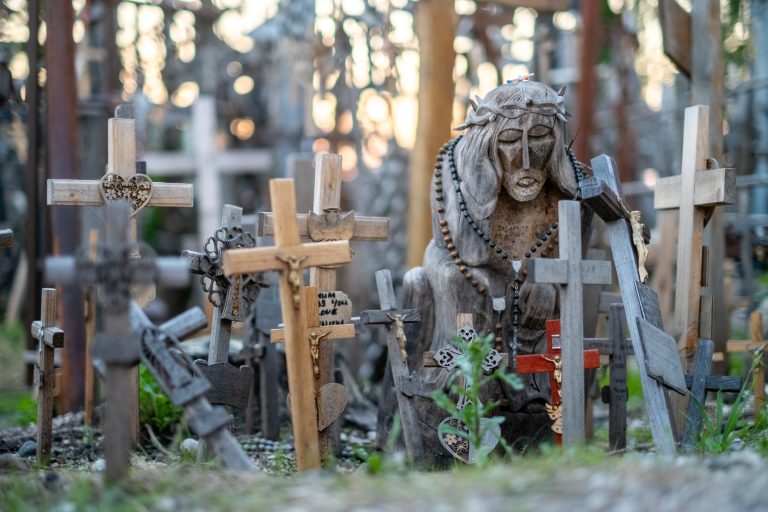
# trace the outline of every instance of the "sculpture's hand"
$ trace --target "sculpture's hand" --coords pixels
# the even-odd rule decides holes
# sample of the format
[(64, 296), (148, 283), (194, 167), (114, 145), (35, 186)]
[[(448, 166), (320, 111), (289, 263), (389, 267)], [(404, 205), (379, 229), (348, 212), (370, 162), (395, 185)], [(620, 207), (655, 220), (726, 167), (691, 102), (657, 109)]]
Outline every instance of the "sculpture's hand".
[(557, 292), (553, 284), (532, 284), (526, 281), (521, 288), (520, 293), (520, 306), (522, 313), (522, 318), (521, 323), (523, 327), (533, 329), (543, 329), (545, 325), (545, 321), (553, 316), (556, 306)]

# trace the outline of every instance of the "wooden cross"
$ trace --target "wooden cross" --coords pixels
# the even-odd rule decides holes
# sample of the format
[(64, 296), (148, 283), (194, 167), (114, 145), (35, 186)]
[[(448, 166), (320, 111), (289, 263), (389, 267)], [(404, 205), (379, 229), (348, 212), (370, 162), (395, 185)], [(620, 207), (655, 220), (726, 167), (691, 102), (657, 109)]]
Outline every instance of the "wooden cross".
[(133, 440), (132, 426), (135, 419), (133, 413), (138, 405), (131, 402), (137, 398), (132, 393), (135, 381), (135, 367), (138, 363), (140, 355), (139, 343), (130, 326), (129, 316), (132, 285), (157, 281), (172, 286), (184, 286), (188, 278), (185, 262), (177, 258), (136, 258), (131, 256), (136, 250), (135, 244), (129, 242), (129, 224), (130, 206), (124, 202), (109, 201), (106, 205), (106, 243), (97, 247), (97, 258), (93, 260), (87, 257), (87, 249), (81, 250), (77, 259), (70, 257), (49, 258), (46, 262), (46, 279), (68, 283), (77, 282), (83, 286), (96, 286), (100, 305), (105, 313), (101, 329), (94, 338), (93, 357), (106, 362), (106, 400), (107, 404), (105, 456), (107, 462), (106, 477), (113, 481), (121, 479), (126, 475), (129, 464), (129, 455)]
[(311, 357), (306, 313), (307, 303), (303, 287), (302, 270), (308, 267), (346, 263), (352, 260), (348, 241), (339, 241), (301, 244), (297, 224), (293, 180), (273, 179), (270, 183), (270, 196), (274, 214), (274, 230), (275, 246), (252, 249), (234, 249), (225, 252), (223, 256), (225, 275), (230, 275), (271, 270), (280, 270), (280, 289), (282, 317), (285, 324), (285, 347), (293, 427), (298, 471), (320, 468), (320, 457), (318, 435), (318, 420), (314, 374)]
[(751, 352), (757, 355), (761, 360), (755, 367), (752, 377), (755, 406), (755, 412), (756, 416), (763, 409), (765, 402), (765, 374), (763, 356), (768, 346), (768, 342), (763, 340), (763, 314), (755, 310), (749, 317), (749, 322), (750, 340), (729, 340), (727, 343), (727, 353), (742, 353)]
[(546, 283), (561, 285), (560, 304), (561, 316), (564, 326), (563, 331), (562, 352), (563, 378), (562, 389), (565, 395), (563, 412), (563, 441), (568, 446), (585, 442), (583, 343), (583, 284), (611, 284), (611, 263), (606, 261), (581, 261), (581, 210), (580, 203), (576, 201), (560, 201), (558, 206), (559, 248), (560, 259), (536, 258), (530, 260), (529, 280), (534, 283)]
[(406, 452), (410, 460), (415, 462), (423, 459), (423, 448), (417, 413), (410, 397), (403, 393), (403, 381), (408, 379), (411, 375), (408, 365), (404, 324), (417, 322), (421, 320), (419, 312), (414, 309), (398, 309), (390, 271), (386, 270), (378, 270), (375, 275), (381, 310), (367, 310), (360, 313), (361, 323), (367, 325), (386, 325), (386, 341), (388, 358), (390, 365), (399, 412)]
[(675, 328), (681, 331), (680, 343), (688, 358), (693, 355), (699, 335), (699, 325), (702, 277), (705, 273), (702, 267), (702, 236), (706, 219), (715, 206), (735, 203), (735, 169), (711, 169), (707, 157), (709, 149), (709, 107), (699, 105), (685, 109), (685, 118), (681, 175), (658, 180), (654, 195), (654, 207), (659, 210), (679, 208), (677, 266), (675, 301)]
[(604, 154), (591, 160), (594, 177), (583, 180), (580, 185), (582, 199), (605, 221), (606, 228), (626, 316), (639, 371), (651, 430), (658, 454), (671, 455), (676, 454), (676, 444), (671, 428), (666, 392), (660, 383), (649, 376), (645, 365), (644, 352), (637, 324), (634, 320), (638, 318), (651, 318), (653, 324), (661, 328), (661, 315), (656, 294), (639, 281), (638, 264), (635, 253), (627, 211), (620, 199), (621, 190), (613, 160)]
[(239, 369), (229, 364), (229, 350), (232, 325), (234, 321), (244, 322), (259, 293), (261, 286), (260, 274), (235, 275), (230, 277), (225, 276), (221, 259), (222, 253), (227, 250), (237, 248), (253, 248), (256, 244), (255, 238), (241, 228), (242, 208), (231, 205), (225, 205), (222, 215), (222, 226), (205, 243), (204, 252), (183, 251), (182, 256), (187, 260), (191, 273), (201, 274), (200, 280), (209, 300), (214, 306), (208, 358), (207, 362), (200, 360), (194, 362), (213, 385), (208, 399), (211, 403), (228, 405), (245, 411), (253, 384), (253, 368), (242, 365)]
[[(579, 365), (582, 369), (582, 381), (578, 386), (578, 392), (569, 394), (564, 398), (562, 393), (565, 374), (563, 365), (564, 361), (561, 357), (566, 340), (561, 339), (560, 320), (547, 320), (546, 325), (547, 347), (545, 354), (518, 355), (517, 360), (517, 373), (523, 374), (534, 373), (550, 373), (551, 404), (547, 404), (547, 411), (553, 422), (552, 429), (558, 444), (563, 444), (565, 418), (563, 404), (566, 404), (565, 410), (570, 407), (575, 407), (569, 401), (573, 395), (581, 393), (581, 404), (578, 408), (581, 412), (581, 430), (583, 435), (584, 427), (583, 368), (599, 368), (600, 364), (598, 351), (593, 349), (583, 351)], [(568, 445), (568, 438), (565, 438), (565, 444)]]
[(51, 288), (43, 288), (41, 299), (41, 320), (32, 322), (31, 331), (32, 336), (38, 340), (38, 360), (35, 371), (38, 394), (37, 435), (37, 462), (41, 465), (48, 465), (51, 459), (52, 437), (52, 424), (54, 389), (54, 349), (64, 347), (64, 332), (56, 326), (56, 290)]
[(0, 249), (11, 248), (14, 244), (14, 232), (10, 229), (0, 229)]
[(141, 353), (141, 360), (150, 370), (171, 401), (176, 405), (184, 408), (189, 418), (190, 427), (210, 446), (217, 455), (222, 465), (229, 469), (239, 471), (252, 471), (256, 469), (255, 464), (245, 453), (227, 428), (232, 421), (232, 416), (222, 408), (214, 408), (205, 397), (211, 385), (204, 375), (198, 371), (188, 355), (180, 348), (178, 340), (206, 326), (208, 320), (200, 307), (192, 308), (159, 326), (154, 326), (134, 300), (131, 304), (131, 322), (135, 331), (140, 333)]

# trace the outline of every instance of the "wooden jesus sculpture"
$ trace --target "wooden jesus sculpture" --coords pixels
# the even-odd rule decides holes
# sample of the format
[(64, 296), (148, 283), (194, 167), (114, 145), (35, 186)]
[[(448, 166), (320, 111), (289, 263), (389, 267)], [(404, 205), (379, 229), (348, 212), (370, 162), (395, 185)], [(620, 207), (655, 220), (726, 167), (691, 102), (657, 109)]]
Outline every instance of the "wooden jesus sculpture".
[[(460, 128), (465, 133), (445, 145), (438, 154), (432, 185), (431, 201), (434, 237), (425, 251), (423, 266), (410, 270), (404, 278), (403, 307), (419, 309), (423, 323), (418, 335), (408, 334), (409, 367), (418, 369), (424, 351), (438, 351), (455, 331), (455, 319), (458, 312), (472, 312), (477, 333), (495, 332), (497, 350), (507, 353), (511, 372), (518, 354), (543, 353), (546, 346), (545, 320), (559, 317), (556, 287), (551, 284), (534, 284), (526, 279), (531, 258), (558, 258), (558, 201), (576, 199), (583, 170), (566, 147), (564, 96), (544, 85), (523, 79), (501, 85), (475, 104)], [(484, 390), (488, 399), (502, 401), (500, 412), (506, 417), (501, 433), (507, 440), (526, 439), (532, 441), (547, 438), (550, 422), (545, 407), (550, 395), (548, 375), (521, 375), (525, 388), (517, 392), (502, 386)], [(428, 398), (418, 400), (425, 453), (440, 453), (436, 430), (444, 416)], [(381, 429), (379, 439), (386, 439), (395, 402), (388, 388), (379, 413)], [(439, 380), (436, 369), (419, 369), (424, 383)], [(586, 249), (591, 216), (582, 212), (582, 233)]]

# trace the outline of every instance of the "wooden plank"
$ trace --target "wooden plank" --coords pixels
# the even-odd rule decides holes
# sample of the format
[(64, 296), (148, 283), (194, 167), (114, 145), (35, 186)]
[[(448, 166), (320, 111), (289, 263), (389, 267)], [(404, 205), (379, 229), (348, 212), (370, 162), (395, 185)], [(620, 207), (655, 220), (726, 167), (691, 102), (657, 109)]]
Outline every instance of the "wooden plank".
[[(732, 168), (724, 168), (709, 170), (704, 167), (699, 170), (694, 186), (694, 205), (702, 207), (711, 206), (729, 205), (735, 203), (737, 191), (736, 184), (737, 172)], [(655, 210), (675, 209), (679, 207), (681, 196), (682, 179), (681, 174), (658, 179), (654, 189), (654, 206)]]
[[(50, 464), (52, 445), (52, 425), (54, 390), (54, 345), (40, 340), (38, 349), (39, 353), (38, 367), (36, 367), (38, 392), (37, 429), (37, 462), (42, 465)], [(41, 320), (34, 323), (40, 326), (36, 336), (33, 327), (33, 334), (39, 341), (44, 335), (46, 330), (56, 324), (56, 290), (51, 288), (43, 288), (41, 298)], [(62, 333), (60, 346), (63, 345), (63, 333)]]
[[(101, 194), (98, 180), (83, 180), (49, 179), (47, 187), (47, 205), (101, 206), (104, 202)], [(153, 183), (152, 194), (147, 206), (166, 207), (193, 207), (193, 185), (189, 184), (165, 183)]]
[[(355, 338), (355, 324), (340, 324), (342, 325), (322, 326), (323, 327), (313, 326), (318, 330), (329, 333), (321, 338), (321, 342), (327, 341), (349, 339)], [(284, 343), (286, 338), (285, 329), (273, 329), (271, 332), (271, 343)]]
[[(529, 261), (529, 272), (535, 282), (558, 284), (564, 284), (568, 282), (568, 272), (569, 268), (561, 264), (561, 260), (548, 258), (534, 258)], [(582, 261), (580, 267), (581, 283), (587, 285), (594, 285), (603, 284), (610, 282), (611, 274), (611, 263), (607, 261)]]
[(712, 364), (712, 357), (714, 350), (714, 343), (708, 339), (700, 339), (697, 344), (690, 390), (690, 395), (681, 443), (684, 449), (690, 450), (694, 448), (702, 427), (702, 414), (705, 404), (707, 391), (705, 386), (706, 382), (706, 378), (710, 372)]
[[(606, 232), (611, 247), (616, 275), (618, 280), (640, 376), (643, 389), (647, 413), (657, 453), (664, 455), (673, 455), (677, 452), (665, 392), (660, 384), (649, 376), (644, 360), (644, 352), (636, 322), (629, 320), (643, 317), (640, 302), (635, 284), (639, 279), (634, 250), (627, 221), (622, 218), (606, 222)], [(621, 191), (612, 159), (604, 154), (593, 159), (591, 163), (595, 176), (604, 182), (616, 196), (621, 196)], [(597, 196), (590, 198), (583, 196), (590, 206), (603, 202), (604, 198)]]
[[(355, 222), (352, 239), (358, 241), (382, 241), (389, 239), (389, 218), (385, 217), (361, 216), (355, 215)], [(259, 212), (257, 222), (257, 235), (263, 237), (271, 237), (274, 233), (273, 216), (272, 212)], [(308, 221), (309, 216), (305, 214), (298, 214), (297, 218), (299, 233), (302, 238), (309, 238)]]
[(300, 265), (304, 268), (325, 265), (349, 263), (352, 259), (348, 241), (334, 241), (315, 243), (306, 245), (298, 244), (280, 245), (280, 247), (268, 247), (260, 248), (258, 252), (249, 252), (253, 249), (233, 249), (225, 252), (222, 256), (225, 274), (230, 275), (251, 272), (259, 272), (282, 269), (285, 265), (278, 259), (293, 256), (303, 259)]
[(624, 336), (626, 321), (623, 305), (615, 304), (610, 307), (609, 318), (609, 330), (613, 348), (609, 363), (609, 392), (610, 396), (609, 419), (609, 449), (614, 450), (621, 450), (626, 448), (627, 412), (627, 402), (628, 396), (626, 362), (627, 346)]
[[(388, 311), (383, 309), (381, 310), (368, 310), (360, 312), (360, 319), (362, 324), (389, 324), (393, 322)], [(397, 310), (397, 314), (400, 314), (404, 323), (408, 323), (418, 321), (421, 319), (419, 311), (414, 309), (407, 310)]]
[(642, 315), (645, 320), (655, 327), (662, 329), (663, 326), (661, 312), (658, 298), (654, 290), (638, 281), (635, 284), (637, 294)]
[(659, 0), (659, 17), (662, 33), (664, 52), (683, 74), (690, 77), (692, 64), (692, 52), (691, 15), (683, 9), (676, 0)]
[[(735, 376), (723, 376), (707, 375), (704, 386), (707, 391), (715, 391), (732, 392), (736, 393), (741, 390), (742, 382), (740, 378)], [(690, 390), (693, 382), (693, 375), (686, 375), (685, 377), (686, 385)]]
[(254, 376), (253, 368), (244, 365), (239, 368), (226, 362), (212, 363), (208, 364), (203, 360), (197, 360), (193, 363), (210, 382), (212, 387), (206, 394), (208, 401), (214, 405), (225, 405), (242, 411), (246, 409), (253, 384)]
[(644, 357), (648, 374), (664, 386), (683, 395), (687, 394), (683, 369), (674, 338), (641, 318), (637, 318), (638, 329), (643, 343)]

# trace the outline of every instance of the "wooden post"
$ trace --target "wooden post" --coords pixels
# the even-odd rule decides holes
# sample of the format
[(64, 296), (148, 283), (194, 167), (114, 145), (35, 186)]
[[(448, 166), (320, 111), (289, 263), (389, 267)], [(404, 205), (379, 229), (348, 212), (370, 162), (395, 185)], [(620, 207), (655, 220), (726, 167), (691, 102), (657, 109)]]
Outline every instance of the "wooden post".
[(54, 388), (54, 350), (64, 346), (64, 332), (55, 326), (56, 320), (56, 290), (51, 288), (42, 289), (41, 320), (33, 322), (31, 329), (32, 336), (38, 340), (38, 347), (39, 353), (36, 371), (38, 394), (37, 434), (37, 462), (41, 465), (48, 465), (51, 459), (52, 437), (52, 423)]
[(438, 150), (451, 136), (452, 107), (454, 100), (453, 68), (455, 59), (454, 40), (456, 33), (456, 18), (453, 0), (422, 0), (416, 5), (415, 27), (419, 42), (422, 58), (420, 62), (418, 100), (419, 104), (416, 143), (411, 153), (409, 197), (409, 221), (407, 265), (411, 267), (421, 264), (424, 250), (432, 237), (431, 214), (429, 199), (431, 179)]
[(418, 462), (423, 458), (423, 448), (417, 413), (410, 398), (403, 391), (403, 381), (408, 379), (410, 375), (408, 365), (404, 327), (404, 323), (420, 322), (420, 315), (418, 311), (412, 309), (404, 310), (398, 309), (390, 272), (389, 270), (380, 270), (375, 273), (380, 306), (381, 310), (369, 310), (361, 312), (361, 322), (366, 325), (385, 325), (387, 350), (399, 412), (406, 452), (411, 461)]
[[(85, 316), (86, 351), (85, 374), (85, 392), (84, 415), (84, 424), (88, 426), (92, 426), (95, 388), (95, 379), (93, 361), (93, 344), (96, 327), (97, 301), (95, 297), (96, 293), (94, 289), (90, 288), (85, 291), (85, 304), (84, 308)], [(88, 255), (91, 260), (96, 260), (97, 256), (98, 230), (93, 229), (89, 232), (88, 251)]]
[(552, 283), (561, 285), (561, 302), (560, 307), (563, 324), (562, 342), (563, 376), (563, 443), (568, 446), (585, 443), (584, 402), (583, 327), (583, 284), (609, 284), (611, 280), (611, 262), (601, 261), (581, 261), (581, 212), (580, 203), (576, 201), (560, 201), (558, 206), (559, 244), (560, 259), (535, 258), (530, 261), (530, 277), (532, 283)]
[(765, 351), (768, 343), (764, 342), (762, 337), (763, 329), (763, 314), (755, 310), (749, 317), (749, 323), (750, 339), (747, 343), (745, 340), (729, 340), (727, 343), (727, 352), (734, 353), (754, 352), (760, 358), (760, 362), (756, 364), (752, 377), (755, 406), (755, 413), (756, 415), (763, 410), (765, 402), (765, 373), (763, 357)]
[(223, 256), (225, 275), (272, 270), (280, 270), (280, 288), (282, 317), (285, 325), (286, 353), (291, 408), (298, 470), (303, 471), (320, 467), (317, 406), (315, 398), (314, 375), (308, 337), (306, 296), (302, 289), (302, 269), (314, 266), (348, 263), (351, 259), (348, 241), (301, 244), (296, 219), (295, 197), (292, 180), (274, 179), (270, 181), (270, 195), (273, 209), (275, 229), (275, 247), (266, 247), (254, 249), (236, 249), (225, 252)]
[(688, 406), (683, 434), (681, 441), (683, 449), (690, 450), (694, 448), (701, 430), (702, 424), (702, 410), (705, 406), (706, 396), (706, 379), (710, 372), (714, 350), (714, 343), (709, 339), (701, 339), (697, 344)]
[(625, 333), (626, 321), (623, 305), (614, 303), (610, 308), (609, 317), (609, 334), (612, 342), (613, 352), (610, 356), (609, 384), (610, 394), (609, 425), (609, 449), (614, 450), (621, 450), (626, 448), (626, 409), (628, 394), (626, 375), (626, 347)]

